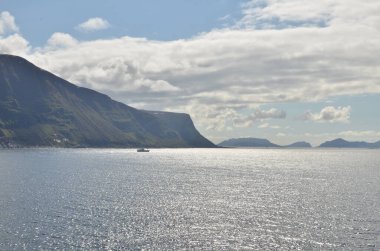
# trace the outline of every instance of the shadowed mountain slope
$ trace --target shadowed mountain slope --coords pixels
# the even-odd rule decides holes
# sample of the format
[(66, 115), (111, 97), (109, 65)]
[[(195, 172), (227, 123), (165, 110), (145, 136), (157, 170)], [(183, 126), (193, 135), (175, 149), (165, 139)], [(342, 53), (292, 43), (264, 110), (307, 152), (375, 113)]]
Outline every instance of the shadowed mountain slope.
[(202, 136), (196, 129), (189, 115), (176, 113), (142, 111), (113, 100), (108, 96), (86, 88), (79, 87), (46, 71), (41, 69), (20, 57), (8, 55), (0, 55), (0, 145), (40, 146), (90, 147), (216, 147), (213, 143)]

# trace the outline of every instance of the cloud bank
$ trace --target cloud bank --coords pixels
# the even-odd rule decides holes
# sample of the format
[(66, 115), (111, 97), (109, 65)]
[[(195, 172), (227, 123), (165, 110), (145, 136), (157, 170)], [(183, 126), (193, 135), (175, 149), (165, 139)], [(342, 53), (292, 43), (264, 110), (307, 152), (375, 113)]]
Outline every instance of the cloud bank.
[[(195, 119), (197, 126), (211, 131), (251, 125), (256, 118), (251, 116), (263, 104), (270, 106), (274, 104), (299, 101), (308, 102), (316, 101), (335, 96), (380, 93), (380, 62), (377, 57), (380, 47), (380, 2), (376, 0), (369, 0), (364, 4), (360, 0), (314, 1), (290, 0), (249, 1), (243, 6), (242, 17), (234, 26), (203, 33), (190, 38), (171, 41), (156, 41), (143, 38), (124, 37), (91, 41), (78, 41), (68, 34), (58, 33), (53, 34), (44, 48), (30, 48), (27, 41), (18, 33), (0, 38), (0, 52), (18, 54), (26, 57), (37, 65), (77, 84), (104, 92), (119, 100), (138, 107), (148, 109), (163, 109), (189, 112)], [(342, 122), (349, 121), (349, 107), (333, 108), (329, 107), (317, 114), (310, 114), (308, 119), (316, 121)], [(110, 26), (105, 20), (90, 19), (81, 25), (86, 30), (95, 30)]]
[(46, 47), (46, 51), (57, 49), (59, 49), (76, 46), (78, 43), (78, 41), (70, 35), (65, 33), (57, 32), (56, 32), (48, 39)]
[(234, 126), (237, 127), (248, 127), (252, 126), (254, 122), (259, 121), (263, 121), (269, 119), (285, 119), (286, 117), (286, 113), (285, 111), (272, 108), (273, 109), (265, 110), (255, 109), (254, 113), (248, 116), (240, 116), (236, 117), (233, 121)]

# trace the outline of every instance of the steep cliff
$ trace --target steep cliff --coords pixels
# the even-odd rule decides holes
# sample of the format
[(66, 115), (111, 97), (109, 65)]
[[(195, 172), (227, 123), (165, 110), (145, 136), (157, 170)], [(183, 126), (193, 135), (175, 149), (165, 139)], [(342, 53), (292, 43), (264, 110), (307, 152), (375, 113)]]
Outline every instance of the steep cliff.
[(0, 144), (5, 145), (38, 146), (89, 147), (214, 147), (214, 145), (200, 134), (194, 126), (189, 115), (173, 113), (142, 111), (113, 100), (108, 96), (89, 89), (79, 87), (44, 70), (19, 57), (8, 55), (0, 55)]

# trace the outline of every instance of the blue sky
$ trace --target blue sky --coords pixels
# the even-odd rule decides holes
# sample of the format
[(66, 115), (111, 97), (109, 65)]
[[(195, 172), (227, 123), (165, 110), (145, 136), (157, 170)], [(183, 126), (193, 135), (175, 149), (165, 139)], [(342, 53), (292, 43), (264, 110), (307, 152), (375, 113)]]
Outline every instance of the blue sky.
[(169, 0), (155, 1), (151, 0), (131, 1), (114, 0), (102, 1), (42, 0), (38, 1), (14, 0), (0, 0), (0, 52), (21, 55), (36, 64), (76, 84), (97, 90), (132, 106), (144, 109), (176, 111), (189, 113), (201, 132), (216, 143), (231, 137), (252, 137), (267, 138), (278, 144), (286, 144), (301, 140), (305, 140), (317, 145), (324, 141), (340, 137), (350, 140), (380, 141), (380, 63), (377, 56), (380, 49), (380, 3), (376, 0), (369, 0), (364, 4), (358, 0), (315, 1), (289, 0), (209, 0)]
[[(15, 16), (24, 36), (35, 46), (42, 46), (53, 33), (58, 31), (72, 34), (79, 39), (89, 39), (118, 37), (127, 35), (134, 37), (144, 37), (155, 40), (171, 40), (189, 38), (198, 33), (209, 31), (216, 28), (222, 28), (227, 22), (221, 19), (227, 15), (236, 19), (240, 17), (240, 5), (244, 2), (237, 0), (214, 0), (210, 1), (198, 0), (154, 0), (134, 1), (106, 0), (108, 1), (92, 0), (69, 1), (47, 0), (32, 1), (24, 0), (2, 0), (2, 9), (10, 12)], [(107, 20), (112, 24), (111, 28), (99, 33), (90, 33), (84, 34), (77, 31), (74, 27), (92, 17), (101, 17)]]

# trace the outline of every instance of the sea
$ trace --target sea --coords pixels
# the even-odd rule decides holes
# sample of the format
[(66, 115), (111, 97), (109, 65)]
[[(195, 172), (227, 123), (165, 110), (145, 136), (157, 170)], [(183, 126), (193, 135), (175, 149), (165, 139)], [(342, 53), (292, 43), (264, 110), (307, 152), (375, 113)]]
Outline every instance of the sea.
[(2, 149), (0, 153), (0, 250), (380, 250), (380, 150), (345, 149), (153, 149), (148, 153), (137, 153), (135, 149)]

